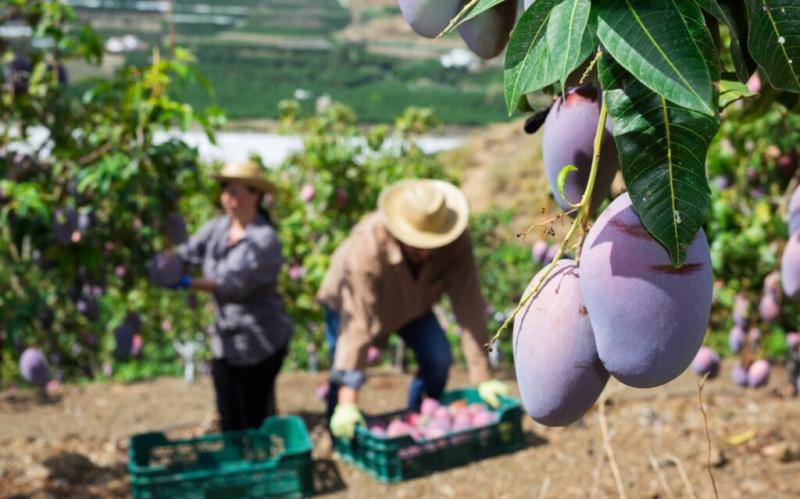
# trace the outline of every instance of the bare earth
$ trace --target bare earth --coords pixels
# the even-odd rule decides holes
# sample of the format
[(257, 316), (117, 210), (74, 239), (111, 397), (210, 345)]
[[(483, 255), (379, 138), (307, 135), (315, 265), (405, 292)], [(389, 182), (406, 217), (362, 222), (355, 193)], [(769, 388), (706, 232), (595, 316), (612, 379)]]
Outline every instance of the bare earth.
[[(182, 436), (210, 431), (213, 395), (208, 377), (188, 386), (180, 379), (164, 378), (144, 383), (68, 386), (56, 401), (42, 404), (32, 392), (7, 391), (0, 394), (0, 496), (19, 498), (108, 498), (128, 495), (126, 445), (130, 434), (158, 429)], [(315, 479), (317, 491), (329, 497), (538, 497), (563, 498), (616, 497), (618, 493), (604, 449), (598, 410), (593, 410), (580, 422), (566, 428), (546, 428), (525, 417), (526, 447), (523, 451), (392, 486), (382, 485), (336, 458), (321, 424), (323, 405), (314, 392), (323, 379), (321, 374), (285, 373), (279, 379), (279, 404), (281, 412), (302, 414), (315, 442)], [(698, 399), (697, 378), (689, 373), (658, 389), (636, 390), (611, 382), (605, 392), (610, 395), (605, 409), (610, 445), (627, 498), (714, 497), (706, 465), (707, 444)], [(800, 400), (777, 395), (784, 372), (774, 372), (770, 387), (756, 391), (736, 388), (725, 369), (719, 379), (709, 381), (704, 390), (712, 448), (711, 460), (720, 498), (800, 498)], [(401, 407), (409, 376), (376, 371), (364, 391), (364, 408), (370, 412), (382, 412)], [(463, 386), (467, 379), (462, 369), (453, 370), (450, 386)]]

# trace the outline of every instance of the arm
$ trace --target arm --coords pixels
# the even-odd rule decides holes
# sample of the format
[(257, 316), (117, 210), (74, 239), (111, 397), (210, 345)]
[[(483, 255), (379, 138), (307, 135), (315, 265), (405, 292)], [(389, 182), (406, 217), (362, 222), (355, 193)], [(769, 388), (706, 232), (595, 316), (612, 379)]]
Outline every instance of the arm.
[(462, 345), (468, 366), (471, 380), (475, 384), (488, 380), (491, 376), (487, 353), (484, 346), (489, 340), (489, 336), (485, 316), (485, 303), (481, 293), (477, 269), (469, 236), (466, 232), (455, 242), (453, 259), (453, 263), (448, 272), (447, 285), (448, 292), (456, 319), (463, 331), (461, 337)]
[(381, 330), (380, 318), (375, 315), (378, 284), (378, 272), (366, 265), (357, 264), (345, 271), (341, 291), (342, 307), (340, 312), (341, 320), (334, 361), (331, 371), (331, 380), (341, 384), (339, 403), (357, 403), (357, 393), (364, 381), (363, 371), (366, 365), (367, 352), (372, 340)]
[(188, 241), (175, 247), (174, 251), (184, 263), (196, 266), (200, 266), (205, 255), (206, 249), (212, 233), (215, 221), (211, 221), (205, 225), (196, 233), (191, 236)]
[(234, 253), (235, 257), (221, 263), (214, 279), (198, 279), (191, 282), (191, 288), (213, 293), (220, 301), (240, 303), (246, 300), (254, 290), (265, 283), (276, 282), (283, 262), (281, 246), (276, 234), (272, 229), (243, 242), (241, 247)]

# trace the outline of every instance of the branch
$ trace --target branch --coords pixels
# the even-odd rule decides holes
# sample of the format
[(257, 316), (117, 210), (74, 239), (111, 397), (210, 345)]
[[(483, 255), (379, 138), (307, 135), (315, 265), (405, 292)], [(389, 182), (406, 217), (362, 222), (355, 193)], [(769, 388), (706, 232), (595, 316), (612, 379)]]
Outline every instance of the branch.
[(576, 207), (577, 215), (552, 261), (548, 265), (540, 279), (522, 299), (511, 314), (504, 322), (486, 346), (489, 347), (503, 335), (518, 314), (537, 293), (560, 259), (564, 254), (572, 238), (579, 228), (583, 230), (577, 245), (576, 263), (580, 262), (580, 251), (586, 232), (590, 211), (590, 203), (598, 168), (608, 111), (605, 101), (603, 101), (601, 107), (598, 121), (598, 125), (594, 141), (594, 149), (590, 173), (586, 189), (580, 202)]

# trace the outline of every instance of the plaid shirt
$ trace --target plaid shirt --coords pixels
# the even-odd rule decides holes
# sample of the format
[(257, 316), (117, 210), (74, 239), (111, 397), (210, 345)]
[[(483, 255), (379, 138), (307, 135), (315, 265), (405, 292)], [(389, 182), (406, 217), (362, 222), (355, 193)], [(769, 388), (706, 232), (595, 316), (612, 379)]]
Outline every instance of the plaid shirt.
[(185, 263), (200, 266), (204, 277), (214, 283), (215, 324), (212, 332), (211, 345), (214, 357), (225, 358), (233, 365), (254, 365), (286, 345), (293, 331), (291, 321), (285, 311), (283, 300), (277, 289), (278, 277), (283, 261), (280, 243), (275, 229), (259, 214), (255, 220), (246, 227), (244, 236), (236, 244), (230, 245), (228, 241), (230, 219), (226, 216), (217, 217), (202, 228), (185, 243), (176, 248), (176, 252)]

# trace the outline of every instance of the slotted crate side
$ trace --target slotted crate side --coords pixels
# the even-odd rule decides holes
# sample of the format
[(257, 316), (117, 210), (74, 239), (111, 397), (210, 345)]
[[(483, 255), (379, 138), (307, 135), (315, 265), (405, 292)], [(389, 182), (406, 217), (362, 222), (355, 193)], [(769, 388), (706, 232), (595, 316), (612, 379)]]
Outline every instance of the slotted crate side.
[(147, 433), (132, 437), (129, 454), (129, 467), (132, 496), (137, 499), (165, 498), (176, 499), (223, 497), (301, 497), (313, 494), (313, 483), (311, 454), (312, 444), (303, 420), (295, 416), (276, 416), (267, 419), (260, 429), (209, 435), (190, 439), (168, 440), (162, 433)]
[[(519, 402), (511, 398), (501, 397), (501, 405), (496, 411), (499, 415), (498, 422), (485, 427), (467, 430), (419, 443), (409, 436), (390, 438), (376, 437), (363, 427), (358, 427), (354, 440), (335, 439), (336, 449), (342, 458), (384, 483), (392, 483), (417, 477), (433, 472), (447, 469), (497, 455), (519, 450), (524, 445), (521, 424), (522, 412)], [(460, 399), (470, 403), (483, 403), (476, 389), (470, 388), (447, 391), (442, 398), (442, 403), (447, 404)], [(378, 418), (389, 418), (402, 415), (405, 410), (372, 416)]]

